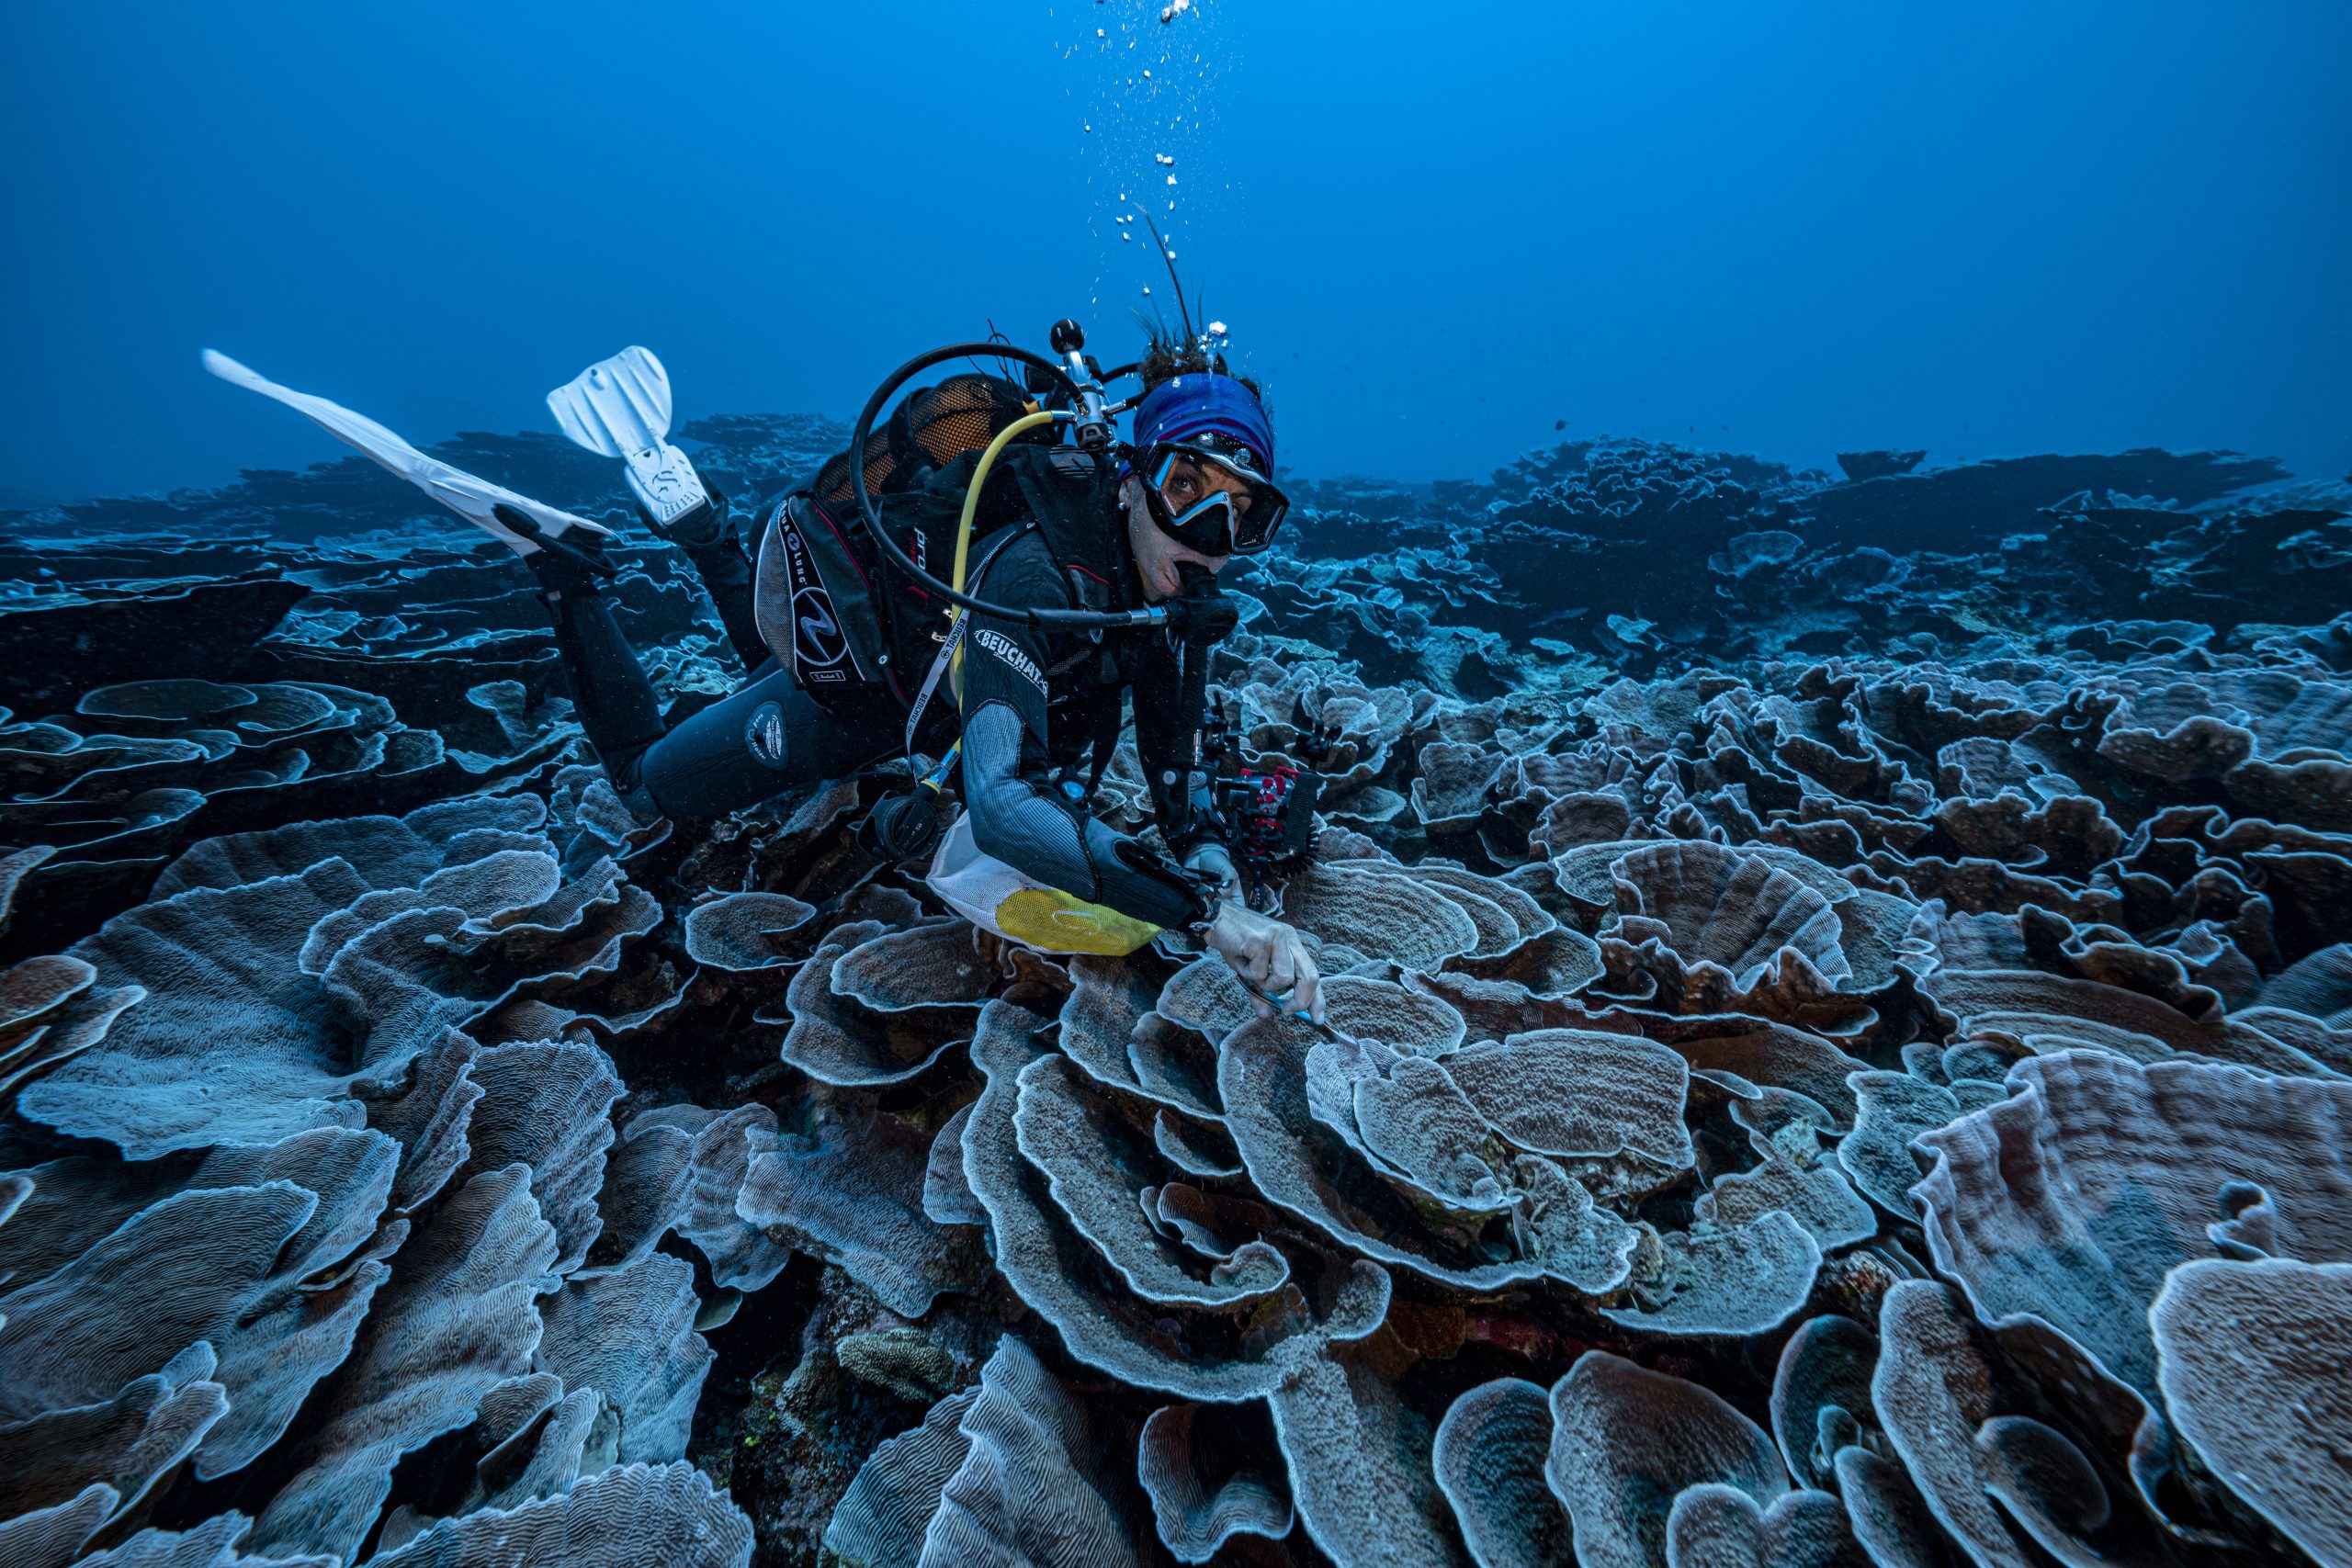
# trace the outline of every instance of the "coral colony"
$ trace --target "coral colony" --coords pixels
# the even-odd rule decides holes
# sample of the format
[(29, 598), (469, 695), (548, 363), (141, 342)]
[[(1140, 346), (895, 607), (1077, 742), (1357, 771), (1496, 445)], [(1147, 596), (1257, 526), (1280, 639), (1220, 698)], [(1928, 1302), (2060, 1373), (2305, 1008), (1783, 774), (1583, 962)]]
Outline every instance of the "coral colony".
[[(1480, 485), (1304, 484), (1284, 546), (1234, 581), (1245, 610), (1213, 673), (1245, 753), (1319, 772), (1318, 837), (1281, 898), (1328, 975), (1329, 1024), (1261, 1014), (1222, 963), (1166, 943), (1125, 958), (1052, 957), (975, 931), (852, 831), (889, 780), (842, 779), (697, 828), (633, 818), (584, 750), (525, 568), (358, 459), (199, 493), (12, 515), (0, 575), (0, 1562), (236, 1564), (842, 1564), (1852, 1565), (2352, 1562), (2352, 491), (2232, 456), (2141, 452), (1920, 468), (1918, 454), (1854, 454), (1841, 478), (1665, 446), (1608, 440), (1538, 451)], [(670, 703), (696, 704), (740, 677), (676, 551), (627, 527), (621, 615)], [(743, 496), (804, 479), (845, 434), (818, 420), (728, 418), (682, 430), (704, 471)], [(613, 513), (609, 467), (552, 437), (466, 437), (437, 455), (559, 507)], [(1130, 752), (1101, 787), (1114, 819), (1140, 823), (1146, 796)], [(194, 676), (154, 679), (162, 640)]]

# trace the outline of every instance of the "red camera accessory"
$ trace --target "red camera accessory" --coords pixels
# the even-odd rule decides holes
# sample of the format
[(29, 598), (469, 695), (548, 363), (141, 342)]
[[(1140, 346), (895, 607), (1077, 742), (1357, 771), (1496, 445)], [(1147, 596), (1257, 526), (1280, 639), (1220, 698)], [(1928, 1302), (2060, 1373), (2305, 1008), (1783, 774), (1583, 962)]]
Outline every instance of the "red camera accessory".
[(1292, 875), (1305, 866), (1314, 833), (1314, 806), (1319, 788), (1319, 774), (1285, 765), (1259, 768), (1238, 764), (1217, 777), (1215, 787), (1230, 849), (1245, 875), (1256, 880)]

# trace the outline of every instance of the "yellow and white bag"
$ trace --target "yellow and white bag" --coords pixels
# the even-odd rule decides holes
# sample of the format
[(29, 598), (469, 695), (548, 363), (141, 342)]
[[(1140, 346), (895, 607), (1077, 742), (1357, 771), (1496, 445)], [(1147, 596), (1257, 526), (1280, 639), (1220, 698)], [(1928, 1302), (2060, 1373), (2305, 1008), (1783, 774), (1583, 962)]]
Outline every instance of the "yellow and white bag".
[(967, 813), (961, 810), (937, 848), (926, 877), (927, 885), (948, 904), (976, 924), (1010, 940), (1044, 952), (1122, 956), (1142, 948), (1161, 929), (1043, 885), (978, 849)]

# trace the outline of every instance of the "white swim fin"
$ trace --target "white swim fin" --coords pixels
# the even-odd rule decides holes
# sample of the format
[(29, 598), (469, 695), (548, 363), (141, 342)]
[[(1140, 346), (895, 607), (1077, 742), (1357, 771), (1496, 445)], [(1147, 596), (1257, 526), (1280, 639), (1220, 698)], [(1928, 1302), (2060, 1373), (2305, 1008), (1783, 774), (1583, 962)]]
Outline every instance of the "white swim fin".
[(684, 453), (667, 441), (673, 404), (665, 368), (649, 349), (633, 345), (585, 370), (572, 381), (548, 393), (547, 401), (563, 434), (587, 450), (627, 460), (629, 485), (655, 524), (665, 526), (709, 501), (708, 493)]
[(541, 543), (504, 525), (493, 513), (503, 505), (523, 514), (552, 539), (578, 529), (586, 536), (588, 545), (614, 536), (611, 529), (489, 482), (424, 454), (388, 428), (325, 399), (279, 386), (219, 352), (208, 349), (201, 355), (205, 367), (217, 377), (290, 406), (396, 475), (411, 482), (450, 511), (488, 532), (526, 557), (544, 547)]

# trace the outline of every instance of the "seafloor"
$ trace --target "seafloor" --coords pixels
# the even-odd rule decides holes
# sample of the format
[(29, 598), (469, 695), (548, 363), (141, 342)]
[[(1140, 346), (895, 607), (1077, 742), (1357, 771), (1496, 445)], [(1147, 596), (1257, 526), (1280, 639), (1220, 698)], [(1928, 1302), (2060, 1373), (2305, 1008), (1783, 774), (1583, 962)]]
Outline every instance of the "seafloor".
[[(1256, 1017), (1214, 961), (1049, 959), (977, 936), (850, 832), (884, 780), (840, 781), (700, 829), (632, 821), (585, 754), (526, 572), (360, 459), (198, 493), (0, 516), (0, 1563), (1041, 1563), (1772, 1565), (2352, 1562), (2352, 485), (2294, 483), (2264, 460), (2150, 451), (1917, 469), (1916, 454), (1854, 456), (1845, 479), (1662, 446), (1581, 441), (1532, 455), (1482, 484), (1317, 483), (1289, 547), (1238, 581), (1249, 612), (1219, 670), (1252, 747), (1326, 772), (1325, 831), (1284, 908), (1320, 949), (1337, 1035)], [(675, 703), (706, 701), (738, 674), (680, 557), (632, 527), (623, 621)], [(823, 421), (743, 417), (688, 428), (696, 460), (737, 496), (780, 489), (842, 440)], [(560, 507), (613, 510), (619, 470), (548, 437), (464, 436), (441, 456)], [(1131, 760), (1103, 809), (1137, 815)]]

